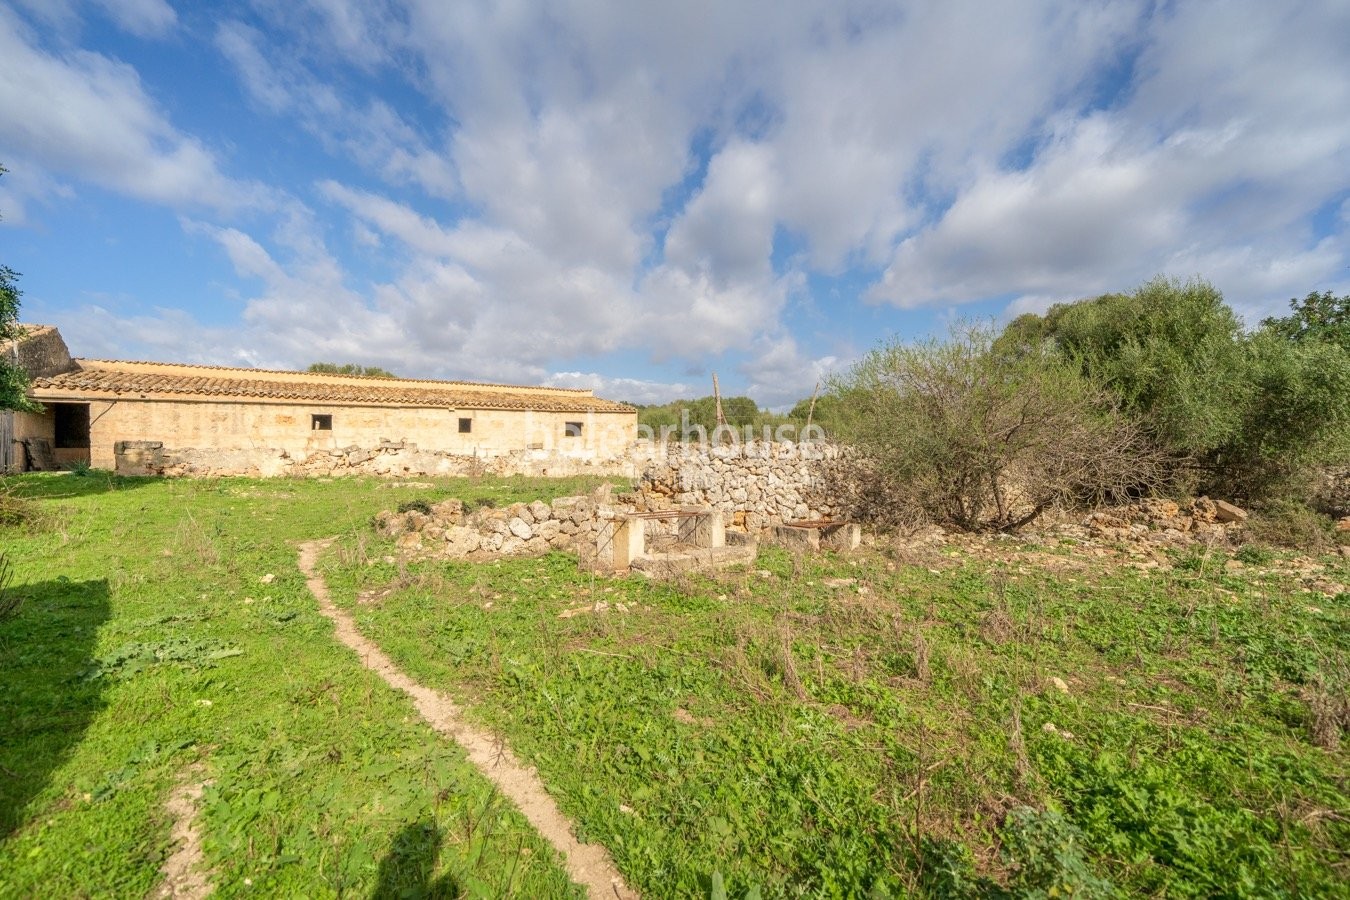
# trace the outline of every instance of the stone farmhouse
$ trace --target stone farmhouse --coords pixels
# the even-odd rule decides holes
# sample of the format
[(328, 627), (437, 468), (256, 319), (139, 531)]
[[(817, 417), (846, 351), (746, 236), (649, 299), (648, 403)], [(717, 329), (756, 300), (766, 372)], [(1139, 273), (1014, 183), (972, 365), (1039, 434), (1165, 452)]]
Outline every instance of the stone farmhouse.
[[(368, 468), (382, 457), (414, 458), (425, 473), (463, 473), (463, 461), (532, 460), (537, 464), (514, 469), (538, 471), (547, 460), (566, 464), (557, 473), (621, 459), (637, 438), (636, 409), (596, 397), (588, 390), (341, 375), (148, 362), (73, 359), (56, 327), (27, 325), (24, 338), (0, 346), (2, 357), (28, 372), (31, 398), (43, 405), (43, 413), (0, 412), (0, 471), (58, 468), (81, 462), (123, 472), (262, 475), (331, 473), (336, 468), (391, 474), (399, 470)], [(493, 471), (511, 471), (514, 467), (498, 465)]]

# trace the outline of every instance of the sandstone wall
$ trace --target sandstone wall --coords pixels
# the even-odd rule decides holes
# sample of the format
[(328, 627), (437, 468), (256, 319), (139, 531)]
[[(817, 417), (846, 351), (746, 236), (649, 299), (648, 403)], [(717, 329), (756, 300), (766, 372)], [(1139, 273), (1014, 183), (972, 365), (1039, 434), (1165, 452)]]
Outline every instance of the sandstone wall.
[(665, 450), (644, 469), (639, 487), (640, 501), (645, 508), (657, 509), (685, 506), (705, 506), (723, 511), (729, 527), (754, 533), (784, 522), (830, 518), (837, 510), (824, 494), (826, 466), (839, 455), (836, 447), (822, 442), (806, 443), (752, 441), (717, 447), (677, 444), (665, 445)]
[(313, 450), (294, 453), (278, 448), (244, 449), (209, 449), (165, 447), (161, 441), (118, 441), (116, 445), (114, 468), (123, 475), (160, 475), (172, 477), (209, 477), (239, 475), (257, 477), (368, 476), (391, 477), (459, 477), (493, 475), (499, 476), (566, 477), (580, 474), (636, 478), (649, 457), (641, 447), (631, 447), (611, 457), (581, 457), (557, 450), (522, 450), (479, 456), (441, 450), (424, 450), (406, 441), (386, 441), (369, 448), (354, 446), (331, 450)]
[(25, 336), (16, 341), (5, 342), (0, 349), (9, 364), (23, 370), (30, 379), (50, 376), (70, 371), (74, 365), (68, 349), (58, 331), (50, 326), (20, 326), (26, 329)]
[[(623, 454), (636, 435), (635, 413), (567, 413), (506, 410), (334, 406), (265, 403), (128, 400), (90, 403), (92, 466), (114, 468), (114, 445), (120, 441), (157, 441), (169, 448), (191, 448), (189, 468), (208, 468), (219, 474), (283, 474), (296, 460), (342, 452), (353, 447), (374, 450), (391, 441), (471, 458), (511, 454), (533, 446), (561, 459), (606, 460)], [(311, 419), (316, 415), (331, 416), (331, 430), (314, 430)], [(583, 431), (578, 438), (566, 435), (567, 422), (581, 422)], [(471, 419), (471, 432), (459, 432), (460, 418)], [(209, 452), (218, 455), (214, 463), (206, 459)]]

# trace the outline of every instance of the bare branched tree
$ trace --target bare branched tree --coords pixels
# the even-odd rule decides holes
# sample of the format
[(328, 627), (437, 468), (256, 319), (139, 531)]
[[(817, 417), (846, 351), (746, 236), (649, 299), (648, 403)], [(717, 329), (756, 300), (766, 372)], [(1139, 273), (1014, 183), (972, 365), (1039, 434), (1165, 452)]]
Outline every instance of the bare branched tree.
[(1086, 381), (1079, 371), (1048, 351), (997, 352), (992, 327), (968, 324), (955, 329), (948, 340), (913, 344), (892, 343), (875, 350), (831, 385), (840, 407), (839, 436), (851, 449), (834, 473), (835, 488), (858, 516), (885, 522), (935, 521), (970, 530), (1014, 530), (1028, 524), (1054, 505), (1117, 498), (1155, 488), (1163, 481), (1164, 461), (1143, 432), (1112, 407), (1109, 394)]

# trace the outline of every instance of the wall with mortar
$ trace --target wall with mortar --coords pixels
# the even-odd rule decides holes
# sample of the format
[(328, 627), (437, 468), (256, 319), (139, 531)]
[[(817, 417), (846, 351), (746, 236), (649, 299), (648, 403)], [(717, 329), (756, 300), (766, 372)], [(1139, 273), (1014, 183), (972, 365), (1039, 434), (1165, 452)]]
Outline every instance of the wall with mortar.
[[(339, 406), (192, 401), (150, 401), (128, 400), (90, 402), (90, 464), (103, 468), (115, 467), (114, 446), (119, 441), (156, 441), (191, 458), (188, 469), (209, 468), (215, 474), (280, 474), (311, 455), (327, 456), (354, 447), (373, 450), (390, 441), (472, 458), (515, 453), (533, 445), (559, 458), (602, 460), (620, 456), (636, 436), (635, 413), (570, 413), (503, 410)], [(313, 415), (331, 415), (332, 430), (316, 431), (311, 427)], [(566, 435), (567, 422), (582, 422), (582, 433), (578, 438)], [(459, 432), (459, 418), (472, 419), (471, 432)]]
[(643, 507), (654, 509), (688, 506), (710, 507), (724, 512), (729, 527), (754, 533), (784, 522), (827, 519), (837, 511), (825, 493), (825, 469), (839, 455), (836, 446), (821, 442), (803, 443), (752, 441), (721, 446), (673, 444), (665, 446), (665, 453), (651, 462), (642, 473), (639, 493)]

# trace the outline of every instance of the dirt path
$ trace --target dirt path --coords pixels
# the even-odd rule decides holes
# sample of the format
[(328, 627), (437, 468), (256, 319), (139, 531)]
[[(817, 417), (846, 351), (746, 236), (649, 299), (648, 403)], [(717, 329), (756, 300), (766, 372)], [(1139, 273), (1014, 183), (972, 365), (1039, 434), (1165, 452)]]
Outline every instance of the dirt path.
[(204, 872), (200, 830), (196, 818), (204, 786), (201, 780), (202, 768), (198, 765), (189, 767), (166, 801), (165, 809), (173, 819), (171, 835), (175, 848), (161, 868), (162, 880), (153, 896), (158, 900), (201, 900), (209, 895), (212, 889)]
[(570, 823), (544, 788), (534, 769), (525, 767), (499, 739), (462, 721), (458, 707), (448, 697), (421, 685), (399, 670), (390, 658), (359, 632), (351, 618), (333, 604), (325, 582), (314, 568), (320, 553), (332, 540), (306, 542), (299, 547), (299, 566), (323, 613), (334, 622), (337, 638), (357, 653), (365, 666), (378, 674), (389, 685), (410, 695), (423, 718), (435, 729), (461, 744), (471, 762), (509, 798), (545, 839), (561, 853), (571, 879), (586, 888), (591, 899), (636, 898), (615, 867), (604, 846), (577, 842)]

